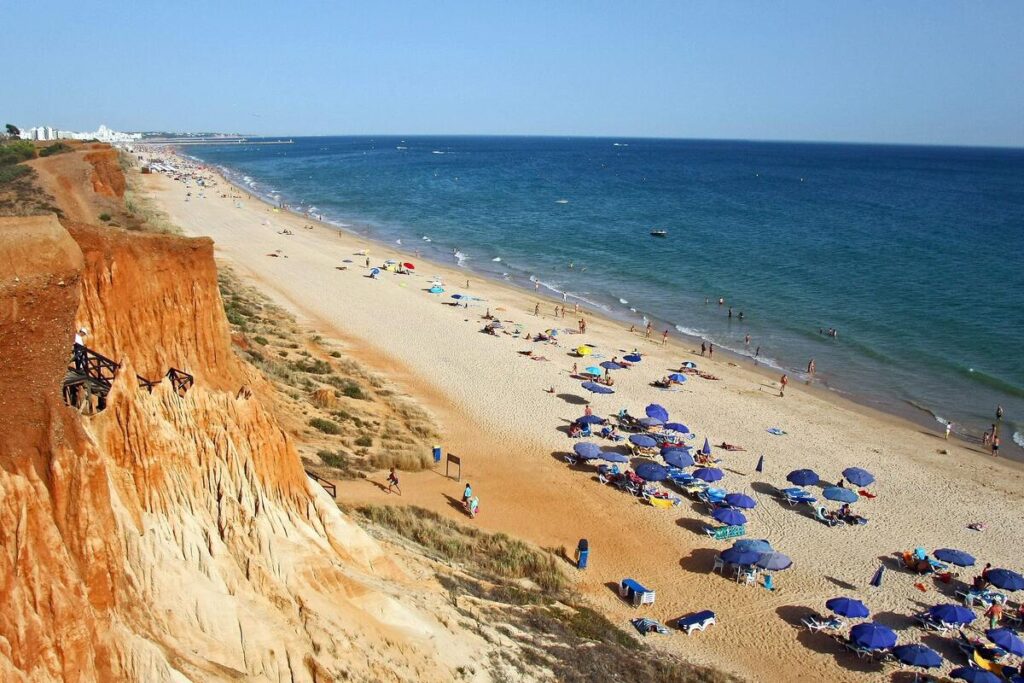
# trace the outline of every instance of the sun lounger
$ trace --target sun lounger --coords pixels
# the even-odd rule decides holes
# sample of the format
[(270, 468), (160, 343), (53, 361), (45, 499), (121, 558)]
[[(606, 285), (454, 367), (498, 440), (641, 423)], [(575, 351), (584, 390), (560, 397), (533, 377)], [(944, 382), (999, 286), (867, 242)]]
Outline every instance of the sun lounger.
[(631, 620), (631, 624), (643, 635), (654, 632), (662, 634), (668, 634), (669, 632), (665, 626), (655, 620), (647, 618), (636, 618)]
[(978, 639), (973, 639), (968, 636), (960, 629), (955, 642), (958, 648), (965, 656), (970, 663), (977, 656), (980, 661), (992, 663), (998, 663), (1004, 660), (1009, 655), (1006, 651), (1000, 648), (992, 646)]
[(578, 459), (570, 455), (564, 455), (564, 459), (570, 466), (574, 466), (578, 464)]
[(944, 634), (956, 629), (959, 627), (947, 623), (935, 620), (926, 612), (914, 616), (915, 620), (924, 630), (937, 633)]
[(647, 604), (654, 604), (655, 600), (655, 591), (649, 590), (631, 578), (627, 578), (620, 581), (619, 591), (619, 595), (635, 607)]
[(708, 627), (716, 623), (716, 616), (714, 612), (710, 610), (704, 610), (679, 618), (676, 623), (677, 628), (683, 631), (689, 636), (694, 630), (703, 631)]
[(845, 526), (845, 522), (841, 520), (832, 518), (827, 515), (823, 506), (814, 506), (815, 518), (820, 521), (831, 527), (838, 526)]
[(792, 487), (779, 490), (780, 494), (785, 501), (791, 505), (795, 505), (801, 503), (806, 503), (812, 505), (817, 503), (817, 499), (804, 489), (796, 487)]
[(956, 592), (956, 596), (968, 607), (973, 607), (978, 604), (986, 608), (990, 607), (994, 603), (1005, 604), (1007, 598), (1005, 594), (990, 590), (978, 591), (972, 588)]
[(669, 509), (680, 505), (682, 501), (677, 497), (670, 497), (672, 498), (658, 496), (646, 495), (643, 497), (651, 506), (660, 509)]
[(716, 540), (725, 540), (740, 537), (745, 535), (745, 525), (731, 525), (733, 526), (711, 527), (707, 526), (703, 529), (708, 536)]
[(801, 619), (801, 623), (811, 632), (837, 632), (845, 626), (845, 622), (841, 619), (837, 617), (833, 617), (825, 620), (818, 615), (812, 615)]

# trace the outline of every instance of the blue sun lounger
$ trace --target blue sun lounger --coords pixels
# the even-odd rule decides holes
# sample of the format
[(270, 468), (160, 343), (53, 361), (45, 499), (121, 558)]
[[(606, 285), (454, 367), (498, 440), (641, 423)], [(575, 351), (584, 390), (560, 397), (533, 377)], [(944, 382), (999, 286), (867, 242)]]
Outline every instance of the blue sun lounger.
[(817, 499), (804, 489), (797, 487), (783, 488), (779, 492), (783, 500), (791, 505), (796, 505), (802, 503), (813, 504), (817, 502)]
[(710, 610), (704, 610), (679, 618), (676, 623), (677, 628), (685, 632), (688, 636), (695, 630), (704, 631), (707, 627), (716, 623), (716, 616), (714, 612)]
[(655, 600), (655, 591), (647, 589), (636, 581), (630, 578), (626, 578), (620, 582), (619, 591), (619, 595), (635, 607), (646, 604), (654, 604)]

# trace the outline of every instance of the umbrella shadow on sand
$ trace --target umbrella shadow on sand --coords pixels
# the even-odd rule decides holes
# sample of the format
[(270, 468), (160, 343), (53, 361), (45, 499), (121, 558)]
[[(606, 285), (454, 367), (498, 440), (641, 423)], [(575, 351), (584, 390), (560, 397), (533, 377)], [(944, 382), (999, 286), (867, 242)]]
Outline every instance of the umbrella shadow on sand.
[(578, 395), (565, 393), (560, 393), (555, 396), (567, 403), (574, 405), (585, 405), (589, 403), (587, 399)]
[(825, 576), (824, 579), (835, 586), (843, 590), (848, 591), (852, 591), (857, 590), (857, 586), (853, 584), (846, 581), (829, 576)]
[(713, 567), (715, 557), (719, 554), (718, 550), (711, 548), (697, 548), (692, 551), (689, 556), (685, 556), (680, 559), (679, 564), (683, 570), (695, 573), (706, 574), (710, 572)]
[(704, 530), (707, 525), (702, 520), (689, 517), (682, 517), (676, 521), (677, 526), (692, 532), (700, 536), (704, 536), (706, 535)]

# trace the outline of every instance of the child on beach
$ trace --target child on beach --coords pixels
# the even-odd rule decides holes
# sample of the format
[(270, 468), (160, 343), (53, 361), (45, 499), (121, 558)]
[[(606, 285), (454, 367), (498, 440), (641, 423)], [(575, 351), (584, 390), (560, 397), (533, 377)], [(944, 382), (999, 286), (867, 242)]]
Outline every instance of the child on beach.
[(392, 493), (396, 488), (400, 496), (402, 493), (399, 485), (399, 481), (394, 467), (391, 467), (390, 470), (387, 481), (388, 481), (388, 493)]

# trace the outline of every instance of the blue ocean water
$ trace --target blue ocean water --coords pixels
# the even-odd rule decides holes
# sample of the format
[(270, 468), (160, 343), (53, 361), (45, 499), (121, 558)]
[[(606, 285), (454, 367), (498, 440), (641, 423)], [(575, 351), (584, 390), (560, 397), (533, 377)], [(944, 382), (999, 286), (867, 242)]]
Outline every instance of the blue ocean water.
[[(812, 357), (818, 366), (815, 382), (873, 406), (916, 417), (936, 429), (936, 416), (954, 421), (957, 430), (978, 436), (994, 419), (995, 405), (1002, 404), (1009, 424), (1002, 431), (1004, 451), (1024, 421), (1024, 150), (686, 140), (474, 137), (327, 137), (295, 139), (294, 144), (191, 146), (187, 153), (222, 168), (257, 195), (324, 216), (324, 220), (424, 255), (531, 288), (534, 278), (549, 290), (639, 324), (647, 317), (658, 327), (700, 337), (739, 354), (753, 355), (758, 346), (761, 362), (800, 378)], [(653, 228), (668, 230), (667, 238), (651, 237)], [(818, 331), (837, 328), (835, 339)]]

